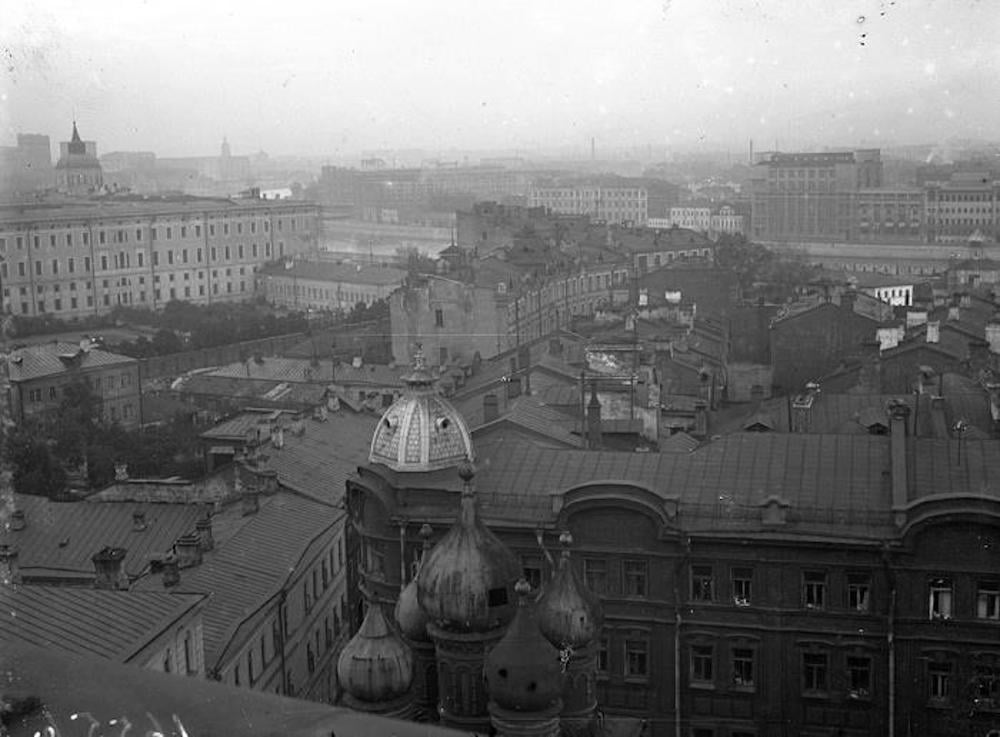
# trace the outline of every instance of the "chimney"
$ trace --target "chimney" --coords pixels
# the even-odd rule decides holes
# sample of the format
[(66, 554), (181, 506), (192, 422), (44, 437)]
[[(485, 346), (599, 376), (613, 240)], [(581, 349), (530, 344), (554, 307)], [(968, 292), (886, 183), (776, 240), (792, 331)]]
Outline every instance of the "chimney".
[(257, 475), (257, 482), (260, 490), (264, 495), (269, 496), (278, 492), (279, 488), (278, 473), (272, 469), (267, 469), (260, 471)]
[(961, 311), (959, 305), (952, 305), (948, 307), (947, 321), (959, 321), (961, 316), (960, 313)]
[(996, 354), (1000, 354), (1000, 315), (994, 315), (985, 326), (985, 339), (989, 345), (989, 352)]
[(705, 400), (699, 399), (694, 402), (695, 419), (694, 428), (692, 433), (697, 439), (702, 440), (708, 437), (709, 428), (708, 427), (708, 405)]
[[(926, 325), (926, 343), (939, 343), (940, 339), (940, 321), (928, 321)], [(952, 309), (958, 309), (956, 308), (949, 308), (949, 312)]]
[(16, 546), (5, 544), (0, 544), (0, 585), (7, 586), (21, 583), (21, 578), (18, 560), (18, 550)]
[(169, 588), (180, 584), (180, 574), (178, 558), (175, 555), (171, 554), (162, 560), (162, 581), (164, 588)]
[(522, 346), (518, 352), (518, 367), (521, 373), (524, 377), (524, 384), (523, 388), (525, 394), (531, 395), (530, 382), (531, 365), (530, 354), (530, 350), (529, 346)]
[(202, 552), (211, 551), (214, 547), (214, 542), (212, 521), (210, 516), (206, 516), (196, 521), (196, 529), (199, 540), (199, 546)]
[(144, 531), (149, 527), (146, 519), (145, 512), (141, 511), (137, 511), (132, 514), (133, 522), (133, 531), (139, 532)]
[(973, 339), (969, 341), (969, 364), (972, 371), (977, 372), (984, 370), (990, 365), (990, 344), (985, 340)]
[(792, 406), (793, 414), (792, 421), (793, 425), (791, 429), (792, 432), (801, 433), (809, 432), (811, 425), (811, 412), (816, 398), (820, 392), (820, 388), (818, 384), (814, 382), (809, 382), (806, 386), (806, 392), (795, 396), (792, 401)]
[(91, 557), (95, 570), (94, 588), (112, 590), (123, 590), (128, 588), (128, 580), (123, 567), (123, 562), (127, 551), (123, 548), (113, 547), (105, 547)]
[(200, 565), (202, 561), (202, 551), (200, 545), (200, 539), (198, 535), (194, 533), (188, 533), (178, 538), (174, 547), (179, 568), (185, 568)]
[(249, 487), (244, 489), (241, 496), (242, 504), (242, 516), (248, 516), (257, 513), (259, 509), (259, 491), (255, 488)]
[(844, 291), (841, 295), (840, 300), (841, 307), (846, 310), (853, 311), (854, 309), (857, 298), (857, 292), (853, 288)]
[(11, 513), (10, 522), (10, 530), (14, 532), (24, 530), (26, 527), (26, 516), (24, 510), (15, 510)]
[(890, 418), (890, 436), (891, 480), (893, 508), (898, 509), (904, 507), (908, 502), (907, 451), (908, 419), (911, 411), (909, 406), (901, 400), (896, 400), (888, 407)]
[(483, 401), (483, 413), (484, 423), (488, 423), (494, 421), (499, 418), (498, 399), (496, 393), (489, 393), (484, 396)]
[(587, 432), (588, 448), (593, 449), (598, 449), (602, 446), (601, 411), (601, 406), (596, 393), (596, 381), (592, 386), (591, 398), (587, 406)]

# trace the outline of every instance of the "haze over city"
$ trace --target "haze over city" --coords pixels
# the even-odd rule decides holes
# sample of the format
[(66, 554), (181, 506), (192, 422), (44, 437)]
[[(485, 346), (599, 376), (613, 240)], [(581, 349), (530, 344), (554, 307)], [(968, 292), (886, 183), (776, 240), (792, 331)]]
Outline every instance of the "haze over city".
[(887, 145), (988, 137), (1000, 122), (1000, 102), (987, 92), (1000, 67), (1000, 53), (994, 39), (1000, 13), (994, 3), (872, 0), (787, 2), (661, 0), (614, 4), (587, 2), (474, 4), (470, 3), (213, 3), (17, 2), (3, 1), (0, 136), (5, 142), (26, 131), (64, 137), (74, 117), (85, 135), (100, 138), (102, 150), (153, 150), (164, 156), (215, 152), (224, 135), (238, 152), (346, 157), (381, 148), (528, 150), (565, 149), (589, 153), (592, 138), (602, 150), (652, 145), (744, 150), (751, 137), (763, 148), (806, 149), (826, 145)]

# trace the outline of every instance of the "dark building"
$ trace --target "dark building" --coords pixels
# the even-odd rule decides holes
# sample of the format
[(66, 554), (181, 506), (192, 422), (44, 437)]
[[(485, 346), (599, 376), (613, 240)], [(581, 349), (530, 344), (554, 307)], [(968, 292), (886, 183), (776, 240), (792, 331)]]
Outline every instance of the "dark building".
[[(491, 445), (476, 457), (476, 513), (517, 558), (524, 578), (545, 593), (557, 566), (549, 550), (566, 530), (575, 542), (570, 564), (586, 587), (600, 594), (605, 618), (596, 647), (596, 700), (606, 714), (646, 719), (648, 734), (735, 737), (904, 734), (985, 735), (1000, 727), (1000, 546), (1000, 494), (992, 481), (1000, 460), (994, 440), (915, 437), (909, 407), (902, 403), (885, 413), (886, 434), (849, 435), (745, 433), (705, 442), (690, 452), (643, 453), (542, 448), (514, 441)], [(416, 394), (385, 412), (370, 458), (347, 483), (347, 505), (353, 522), (348, 567), (368, 593), (389, 605), (418, 568), (422, 581), (424, 540), (447, 539), (463, 485), (454, 470), (464, 454), (475, 452), (460, 417), (423, 382)], [(464, 644), (467, 664), (490, 648), (475, 618)], [(437, 675), (442, 700), (476, 692), (474, 684), (454, 685)], [(509, 593), (498, 588), (493, 604), (508, 605)]]

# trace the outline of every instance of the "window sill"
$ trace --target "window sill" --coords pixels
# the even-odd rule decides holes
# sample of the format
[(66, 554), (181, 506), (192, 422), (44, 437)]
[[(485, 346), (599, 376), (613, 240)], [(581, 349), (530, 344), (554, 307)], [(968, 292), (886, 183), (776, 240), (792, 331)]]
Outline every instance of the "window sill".
[(624, 675), (624, 682), (630, 684), (649, 684), (649, 676), (629, 675)]
[(692, 689), (708, 691), (716, 691), (716, 685), (711, 682), (695, 681), (691, 681), (688, 686)]
[(805, 699), (827, 700), (830, 698), (830, 694), (825, 691), (803, 691), (801, 696)]
[(751, 694), (756, 692), (756, 688), (755, 685), (741, 684), (734, 684), (730, 686), (730, 691), (736, 693)]
[(927, 702), (927, 708), (939, 710), (950, 710), (952, 707), (950, 700), (942, 699), (932, 699)]

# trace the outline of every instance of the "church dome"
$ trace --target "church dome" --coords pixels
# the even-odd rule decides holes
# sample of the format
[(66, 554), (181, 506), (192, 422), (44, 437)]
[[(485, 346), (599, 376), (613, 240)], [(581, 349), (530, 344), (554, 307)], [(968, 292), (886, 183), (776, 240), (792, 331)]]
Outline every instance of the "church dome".
[(489, 653), (485, 662), (484, 673), (490, 698), (500, 707), (513, 711), (532, 712), (545, 710), (557, 702), (562, 692), (563, 670), (559, 652), (541, 632), (534, 608), (528, 600), (530, 586), (522, 579), (515, 585), (519, 598), (517, 612), (505, 635)]
[[(401, 591), (396, 604), (394, 614), (397, 623), (403, 635), (410, 640), (416, 642), (426, 642), (430, 640), (426, 630), (428, 619), (418, 600), (417, 580), (415, 576)], [(424, 539), (424, 548), (420, 564), (421, 568), (429, 550), (429, 538), (432, 533), (430, 526), (425, 524), (420, 530), (420, 534)]]
[(558, 569), (538, 600), (538, 615), (541, 629), (550, 642), (559, 647), (583, 647), (594, 641), (600, 632), (603, 616), (600, 599), (580, 579), (570, 560), (569, 547), (572, 543), (572, 538), (568, 531), (559, 536), (563, 549)]
[(349, 696), (362, 702), (371, 703), (387, 701), (405, 694), (411, 684), (413, 676), (413, 657), (409, 648), (388, 625), (380, 605), (376, 602), (369, 602), (365, 619), (355, 636), (346, 644), (339, 657), (337, 665), (337, 675), (340, 683)]
[(426, 368), (422, 352), (418, 350), (415, 356), (413, 372), (402, 378), (407, 387), (403, 395), (390, 406), (382, 416), (373, 435), (369, 457), (370, 462), (383, 464), (395, 471), (432, 471), (456, 466), (474, 456), (471, 435), (461, 414), (434, 389), (435, 379)]
[(521, 567), (513, 554), (477, 517), (471, 481), (474, 472), (470, 464), (464, 464), (460, 470), (465, 486), (462, 496), (460, 518), (427, 554), (417, 576), (418, 601), (432, 623), (444, 629), (461, 632), (485, 632), (508, 623), (513, 615), (512, 588), (521, 575)]

